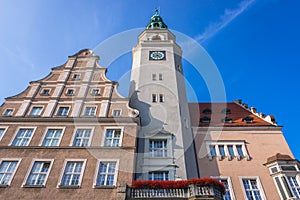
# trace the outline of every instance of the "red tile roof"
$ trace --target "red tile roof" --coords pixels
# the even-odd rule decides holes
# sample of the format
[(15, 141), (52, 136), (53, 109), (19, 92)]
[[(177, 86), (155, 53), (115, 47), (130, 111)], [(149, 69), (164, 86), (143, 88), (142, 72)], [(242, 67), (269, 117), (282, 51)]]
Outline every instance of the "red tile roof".
[[(234, 127), (245, 126), (249, 127), (256, 126), (276, 126), (268, 122), (257, 116), (244, 107), (233, 102), (231, 103), (189, 103), (189, 108), (192, 126), (206, 127), (207, 126), (217, 126)], [(253, 123), (248, 123), (242, 119), (249, 116), (253, 118)], [(210, 123), (200, 122), (202, 117), (211, 119)], [(224, 123), (224, 118), (227, 117), (227, 120), (231, 118), (232, 123)], [(207, 114), (202, 111), (206, 109), (211, 109), (211, 114)], [(226, 107), (228, 111), (226, 115)]]

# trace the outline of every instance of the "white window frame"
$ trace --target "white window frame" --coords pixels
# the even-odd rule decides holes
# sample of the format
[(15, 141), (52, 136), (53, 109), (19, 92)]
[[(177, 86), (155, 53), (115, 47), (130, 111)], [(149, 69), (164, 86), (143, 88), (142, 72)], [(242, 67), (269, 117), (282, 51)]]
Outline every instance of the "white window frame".
[(115, 173), (114, 182), (112, 186), (116, 186), (117, 184), (119, 168), (119, 159), (98, 159), (97, 163), (96, 172), (95, 170), (95, 175), (94, 179), (93, 188), (102, 187), (111, 187), (111, 185), (95, 185), (97, 184), (98, 172), (100, 168), (100, 162), (116, 162)]
[(33, 129), (32, 135), (31, 136), (29, 140), (28, 141), (27, 145), (24, 146), (29, 146), (30, 143), (35, 133), (37, 127), (18, 127), (17, 131), (14, 133), (14, 137), (12, 137), (12, 139), (9, 145), (10, 146), (12, 146), (13, 142), (16, 137), (18, 133), (21, 129)]
[[(70, 146), (77, 147), (88, 147), (92, 144), (91, 143), (93, 136), (94, 131), (94, 127), (86, 126), (88, 127), (83, 126), (81, 127), (76, 127), (74, 130), (72, 138), (70, 145)], [(91, 131), (91, 132), (89, 140), (87, 146), (74, 146), (73, 144), (75, 139), (76, 133), (78, 129), (85, 129), (83, 130), (90, 129)]]
[(80, 80), (81, 78), (81, 74), (77, 73), (74, 73), (72, 77), (73, 80)]
[[(157, 173), (162, 173), (163, 177), (163, 180), (171, 180), (170, 179), (169, 175), (170, 177), (170, 171), (167, 171), (164, 170), (160, 171), (149, 171), (148, 174), (148, 178), (147, 176), (148, 180), (154, 180), (154, 174)], [(151, 176), (153, 177), (150, 179), (149, 179), (150, 174), (153, 174)], [(167, 179), (166, 178), (167, 176)]]
[[(44, 107), (45, 106), (35, 105), (37, 106), (33, 105), (29, 114), (29, 116), (40, 116), (43, 111)], [(35, 108), (41, 108), (40, 112), (36, 115), (32, 115), (33, 109)]]
[[(93, 117), (97, 115), (97, 106), (93, 105), (86, 105), (84, 108), (83, 112), (83, 116), (89, 117)], [(90, 112), (89, 115), (86, 115), (86, 109), (89, 108), (94, 108), (94, 115), (90, 115)]]
[(11, 173), (11, 177), (9, 181), (8, 180), (7, 184), (0, 184), (0, 187), (6, 187), (10, 186), (13, 179), (15, 175), (16, 171), (17, 171), (22, 159), (20, 158), (3, 158), (1, 159), (0, 160), (0, 164), (2, 164), (2, 162), (9, 161), (7, 162), (12, 161), (17, 161), (17, 164), (14, 170), (15, 171)]
[[(41, 96), (49, 96), (51, 91), (51, 89), (49, 88), (43, 88), (40, 93)], [(44, 94), (45, 89), (46, 90), (48, 90), (48, 92)]]
[[(206, 141), (206, 144), (207, 154), (210, 160), (211, 160), (215, 157), (219, 158), (219, 160), (223, 160), (226, 156), (228, 159), (228, 160), (232, 160), (233, 158), (237, 158), (237, 160), (242, 160), (240, 159), (245, 158), (249, 161), (251, 158), (246, 148), (246, 142), (244, 141)], [(209, 146), (215, 146), (215, 148), (216, 156), (213, 156), (211, 154)], [(233, 155), (232, 157), (229, 153), (227, 145), (228, 146), (233, 146), (234, 157)], [(220, 154), (219, 146), (224, 146), (225, 157)], [(243, 156), (240, 156), (237, 149), (237, 146), (241, 146), (242, 148)]]
[[(113, 109), (112, 114), (113, 117), (121, 117), (122, 113), (122, 109)], [(115, 111), (116, 113), (118, 110), (119, 114), (117, 115), (115, 115)]]
[[(53, 165), (54, 159), (33, 159), (28, 170), (22, 185), (22, 187), (45, 187), (48, 179), (48, 177), (50, 173), (51, 169)], [(50, 164), (48, 172), (47, 171), (46, 176), (43, 184), (39, 185), (27, 185), (26, 183), (29, 177), (29, 175), (30, 175), (35, 162), (50, 162)], [(40, 171), (39, 174), (41, 173)]]
[(4, 130), (2, 134), (1, 136), (0, 134), (0, 142), (7, 131), (8, 130), (8, 126), (0, 126), (0, 129), (4, 129)]
[[(125, 127), (114, 126), (116, 127), (111, 126), (113, 127), (106, 127), (104, 128), (104, 132), (102, 142), (103, 147), (114, 148), (122, 147), (123, 136), (124, 128)], [(119, 142), (119, 146), (105, 146), (106, 132), (108, 129), (120, 129), (121, 131)]]
[[(101, 94), (100, 91), (100, 89), (98, 88), (91, 88), (90, 93), (92, 95), (96, 96)], [(97, 91), (95, 94), (94, 91)]]
[[(63, 167), (60, 175), (58, 185), (57, 183), (57, 188), (80, 188), (81, 186), (84, 173), (87, 159), (65, 159)], [(78, 185), (62, 185), (62, 179), (64, 175), (65, 170), (68, 162), (83, 162), (82, 169), (80, 173), (80, 177), (78, 183)]]
[[(68, 88), (66, 91), (65, 95), (70, 96), (74, 96), (76, 91), (74, 88)], [(69, 92), (72, 91), (72, 93)]]
[[(15, 109), (13, 108), (6, 108), (2, 114), (4, 116), (12, 116), (14, 113)], [(11, 110), (11, 114), (7, 114), (5, 113), (9, 110)]]
[[(54, 129), (58, 129), (62, 130), (61, 137), (59, 139), (57, 146), (59, 146), (62, 139), (63, 135), (65, 131), (65, 127), (47, 127), (44, 133), (41, 141), (39, 145), (40, 146), (42, 146), (42, 145), (44, 141), (46, 138), (46, 137), (48, 130)], [(51, 145), (52, 146), (43, 146), (44, 147), (55, 147)]]
[[(232, 184), (231, 177), (229, 176), (211, 176), (211, 178), (214, 178), (220, 181), (221, 180), (227, 180), (228, 186), (228, 190), (230, 194), (231, 198), (231, 200), (235, 200), (236, 199), (235, 196)], [(223, 196), (224, 198), (225, 200), (225, 195)]]
[[(58, 106), (56, 113), (56, 116), (63, 117), (67, 117), (69, 114), (71, 106), (67, 106), (61, 105), (62, 106)], [(61, 107), (68, 108), (68, 111), (66, 115), (58, 115), (59, 110)]]
[[(149, 149), (148, 147), (149, 154), (151, 158), (165, 158), (169, 156), (169, 148), (168, 139), (166, 138), (152, 138), (150, 139), (149, 140)], [(153, 142), (157, 142), (159, 141), (164, 142), (164, 141), (166, 142), (166, 146), (161, 148), (151, 148), (151, 143)], [(162, 156), (155, 156), (155, 150), (158, 151), (162, 152)]]
[(261, 196), (262, 200), (267, 200), (262, 186), (261, 182), (259, 178), (259, 176), (239, 176), (240, 181), (242, 189), (244, 196), (245, 199), (247, 199), (247, 197), (245, 189), (243, 182), (243, 178), (244, 179), (256, 180), (258, 188), (259, 191)]

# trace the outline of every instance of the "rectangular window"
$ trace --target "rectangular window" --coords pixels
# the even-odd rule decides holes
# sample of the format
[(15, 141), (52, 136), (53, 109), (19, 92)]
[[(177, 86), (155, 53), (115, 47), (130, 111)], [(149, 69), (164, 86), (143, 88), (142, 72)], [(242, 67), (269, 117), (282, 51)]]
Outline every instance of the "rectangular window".
[(0, 185), (10, 185), (10, 183), (13, 177), (18, 165), (19, 161), (6, 160), (2, 160), (0, 164)]
[(92, 130), (90, 129), (77, 129), (75, 134), (73, 142), (73, 146), (82, 147), (84, 147), (89, 146)]
[(242, 179), (243, 184), (244, 188), (247, 198), (247, 199), (252, 200), (261, 200), (263, 199), (262, 196), (260, 189), (260, 187), (259, 187), (256, 179)]
[(98, 89), (92, 89), (91, 92), (92, 95), (100, 95), (100, 90)]
[(152, 102), (155, 103), (157, 102), (157, 94), (152, 94)]
[(152, 80), (155, 81), (156, 81), (156, 74), (152, 74)]
[(222, 183), (223, 183), (224, 186), (226, 191), (225, 195), (223, 197), (224, 200), (232, 200), (234, 196), (233, 193), (230, 180), (229, 181), (229, 176), (228, 178), (226, 177), (214, 177), (217, 179)]
[(69, 107), (59, 107), (58, 111), (57, 112), (57, 116), (67, 116), (69, 111)]
[(159, 101), (160, 103), (164, 102), (164, 95), (163, 94), (159, 94)]
[(229, 155), (233, 157), (234, 155), (233, 145), (229, 145), (227, 146)]
[(28, 177), (25, 183), (25, 186), (45, 186), (46, 181), (50, 170), (51, 162), (49, 161), (35, 161), (32, 167)]
[(97, 175), (96, 186), (111, 186), (115, 185), (116, 173), (116, 167), (117, 163), (115, 162), (108, 162), (100, 161)]
[(5, 116), (12, 116), (13, 112), (13, 109), (6, 109), (4, 113), (2, 114)]
[(1, 126), (0, 131), (0, 141), (4, 135), (5, 131), (6, 133), (7, 128), (2, 128)]
[(166, 180), (170, 179), (168, 177), (168, 173), (169, 175), (168, 171), (161, 171), (157, 172), (157, 171), (155, 172), (149, 172), (148, 179), (151, 180), (163, 180), (161, 181)]
[(121, 133), (121, 129), (106, 129), (105, 137), (104, 146), (109, 147), (119, 147), (120, 145)]
[(297, 177), (288, 176), (287, 179), (293, 194), (297, 199), (300, 198), (300, 188), (299, 183), (296, 178)]
[(19, 130), (14, 139), (11, 145), (14, 146), (27, 146), (29, 143), (33, 135), (34, 129), (19, 129)]
[(43, 107), (32, 107), (32, 109), (30, 113), (30, 116), (39, 116), (41, 114)]
[(82, 176), (85, 163), (84, 161), (67, 161), (65, 167), (61, 180), (60, 185), (60, 187), (79, 187), (81, 183)]
[(225, 154), (224, 145), (220, 145), (218, 146), (219, 148), (219, 152), (221, 156), (225, 156)]
[(121, 110), (113, 110), (113, 115), (114, 117), (118, 117), (121, 116)]
[(240, 157), (245, 156), (243, 154), (242, 145), (236, 145), (237, 151), (239, 156), (242, 156)]
[(74, 95), (75, 92), (74, 89), (68, 89), (66, 93), (68, 95)]
[(73, 75), (73, 79), (77, 80), (75, 79), (79, 80), (80, 78), (80, 74), (75, 74)]
[(87, 116), (95, 116), (96, 112), (96, 107), (86, 107), (85, 110), (84, 115)]
[(49, 95), (50, 93), (50, 89), (43, 89), (41, 93), (41, 95)]
[(159, 80), (163, 80), (163, 75), (161, 74), (159, 74)]
[(215, 145), (211, 145), (209, 146), (210, 154), (210, 155), (214, 157), (215, 155), (216, 157), (216, 154)]
[(149, 150), (151, 157), (167, 157), (167, 140), (150, 140), (149, 143)]
[(42, 146), (59, 146), (59, 143), (61, 139), (63, 130), (61, 129), (48, 129), (46, 134), (42, 143)]

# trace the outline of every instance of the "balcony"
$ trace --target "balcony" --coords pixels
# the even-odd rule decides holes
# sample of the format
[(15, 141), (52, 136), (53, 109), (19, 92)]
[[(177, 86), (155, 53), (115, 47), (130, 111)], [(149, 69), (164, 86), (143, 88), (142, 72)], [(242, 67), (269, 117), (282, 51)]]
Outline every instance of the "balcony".
[(225, 191), (224, 186), (215, 179), (208, 179), (211, 180), (215, 180), (214, 182), (203, 185), (203, 182), (199, 183), (191, 181), (153, 181), (151, 184), (151, 181), (144, 181), (144, 183), (139, 185), (133, 184), (133, 187), (127, 187), (126, 192), (126, 200), (140, 200), (144, 199), (155, 200), (159, 199), (164, 200), (170, 200), (168, 199), (177, 200), (223, 200), (223, 195)]

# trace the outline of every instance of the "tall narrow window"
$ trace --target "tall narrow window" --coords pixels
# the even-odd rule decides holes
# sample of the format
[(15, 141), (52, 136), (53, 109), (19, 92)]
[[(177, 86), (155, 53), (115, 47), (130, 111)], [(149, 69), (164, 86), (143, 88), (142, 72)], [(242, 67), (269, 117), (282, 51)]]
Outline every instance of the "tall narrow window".
[(6, 130), (6, 128), (0, 128), (0, 140), (1, 140)]
[(49, 171), (51, 163), (50, 161), (35, 161), (33, 165), (29, 175), (26, 181), (25, 186), (45, 186), (46, 180), (49, 173)]
[(164, 102), (164, 95), (163, 94), (159, 94), (159, 101), (160, 103)]
[(220, 145), (218, 146), (219, 148), (219, 152), (221, 156), (225, 156), (225, 154), (224, 145)]
[(101, 161), (99, 164), (98, 174), (97, 175), (96, 186), (111, 186), (115, 185), (116, 169), (116, 162), (105, 162)]
[(96, 107), (86, 107), (85, 110), (84, 115), (87, 116), (95, 116), (96, 112)]
[(155, 81), (156, 81), (156, 74), (152, 74), (152, 80)]
[(5, 161), (5, 160), (0, 163), (0, 185), (9, 185), (12, 179), (17, 167), (19, 161)]
[(152, 102), (155, 103), (157, 102), (157, 94), (152, 94)]
[(57, 114), (57, 116), (67, 116), (69, 111), (69, 107), (59, 107)]
[(32, 109), (30, 113), (30, 116), (39, 116), (41, 113), (43, 108), (41, 107), (32, 107)]
[(210, 154), (212, 157), (216, 156), (216, 152), (215, 145), (209, 145)]
[(248, 200), (261, 200), (263, 199), (261, 194), (260, 187), (259, 187), (256, 179), (244, 179), (242, 180), (245, 192)]
[(58, 146), (61, 139), (62, 133), (62, 129), (48, 129), (44, 139), (42, 143), (42, 146)]
[(14, 139), (12, 143), (12, 146), (27, 146), (29, 143), (32, 137), (34, 129), (19, 129), (19, 130)]
[(234, 154), (233, 145), (228, 145), (227, 148), (228, 148), (228, 152), (230, 156), (234, 157)]
[(157, 171), (153, 172), (149, 172), (148, 179), (151, 180), (167, 180), (169, 179), (168, 177), (168, 173), (169, 175), (168, 171)]
[(163, 74), (160, 73), (159, 76), (159, 80), (163, 80)]
[(77, 129), (74, 137), (73, 146), (85, 147), (89, 145), (91, 134), (92, 130), (90, 129)]
[(300, 198), (300, 187), (299, 183), (296, 178), (297, 177), (288, 176), (287, 179), (291, 188), (292, 191), (294, 195), (294, 197), (298, 198), (296, 199)]
[(60, 184), (61, 187), (71, 186), (72, 187), (76, 187), (80, 186), (81, 182), (84, 165), (84, 162), (82, 161), (67, 161)]
[(121, 133), (121, 129), (107, 129), (105, 135), (105, 137), (104, 146), (109, 147), (116, 147), (120, 146)]
[(237, 151), (239, 156), (244, 156), (242, 148), (242, 145), (236, 145)]
[(2, 114), (5, 116), (12, 116), (13, 112), (13, 109), (6, 109), (4, 113)]
[(149, 143), (150, 147), (149, 145), (149, 150), (151, 157), (167, 157), (167, 140), (150, 140)]

